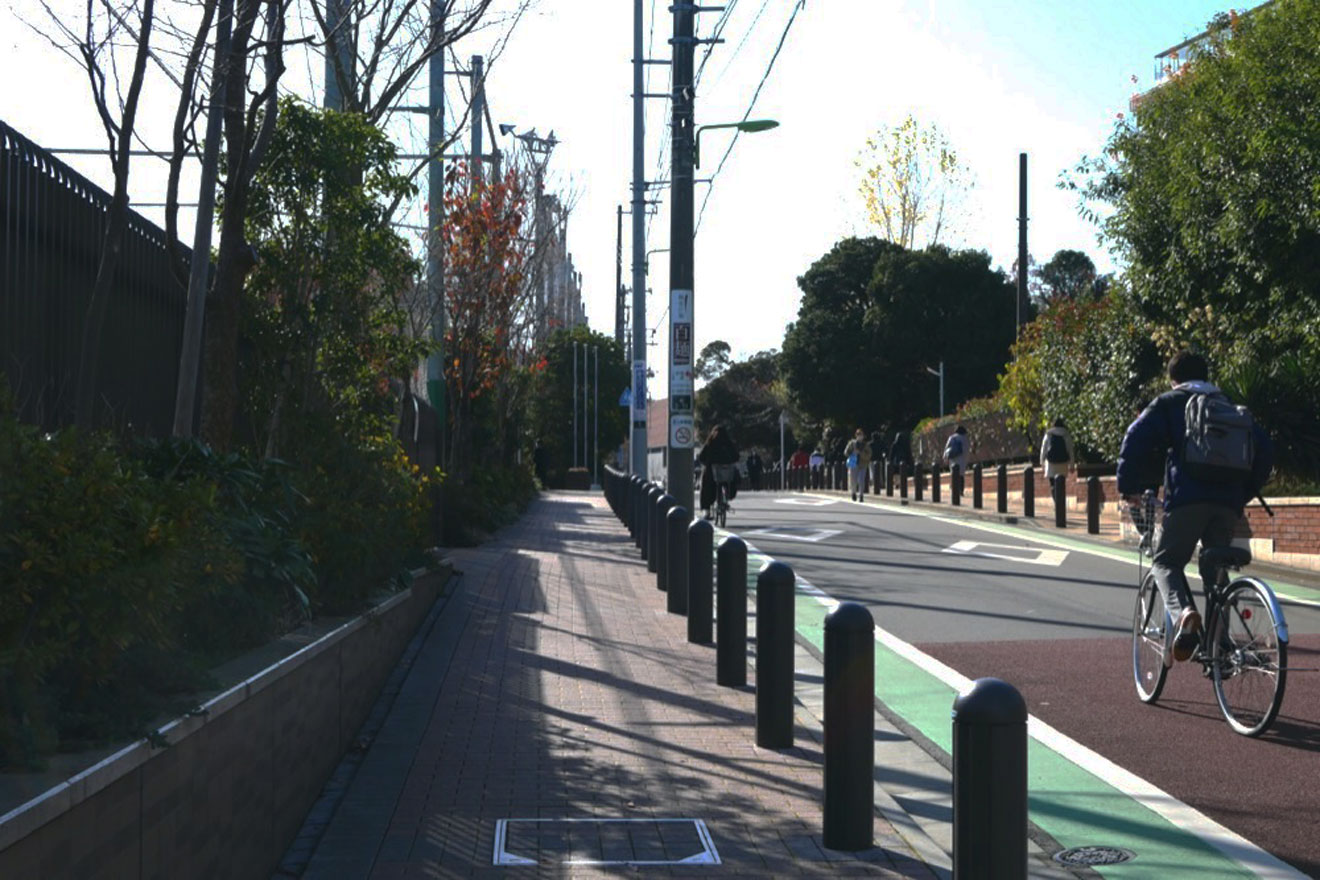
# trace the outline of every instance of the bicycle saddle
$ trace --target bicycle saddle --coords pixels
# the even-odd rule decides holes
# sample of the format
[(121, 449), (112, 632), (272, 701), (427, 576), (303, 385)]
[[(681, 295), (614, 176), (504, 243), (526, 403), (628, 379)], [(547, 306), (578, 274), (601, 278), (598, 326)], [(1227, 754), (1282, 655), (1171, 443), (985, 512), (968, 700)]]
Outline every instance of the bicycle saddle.
[(1225, 567), (1234, 568), (1240, 568), (1251, 562), (1252, 558), (1250, 550), (1246, 548), (1235, 546), (1222, 547), (1202, 548), (1199, 559), (1201, 565), (1208, 565), (1217, 568)]

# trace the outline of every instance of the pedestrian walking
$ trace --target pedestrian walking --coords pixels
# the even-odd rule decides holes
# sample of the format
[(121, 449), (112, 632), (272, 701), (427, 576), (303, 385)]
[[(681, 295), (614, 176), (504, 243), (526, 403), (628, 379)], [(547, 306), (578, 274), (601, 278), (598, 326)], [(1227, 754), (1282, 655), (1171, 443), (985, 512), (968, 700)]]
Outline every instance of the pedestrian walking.
[(1076, 460), (1072, 439), (1063, 418), (1056, 418), (1053, 424), (1042, 437), (1039, 459), (1045, 470), (1045, 475), (1052, 487), (1057, 477), (1067, 475), (1071, 464)]
[(960, 472), (965, 472), (969, 453), (969, 442), (966, 428), (962, 425), (958, 425), (955, 430), (948, 438), (943, 453), (943, 459), (953, 468), (958, 468)]
[(863, 501), (865, 486), (865, 475), (870, 466), (871, 456), (870, 446), (862, 429), (858, 428), (855, 432), (854, 436), (847, 444), (844, 451), (848, 474), (850, 497), (855, 501)]
[(747, 456), (745, 461), (750, 489), (754, 491), (759, 491), (761, 487), (763, 468), (762, 460), (756, 451), (752, 450)]

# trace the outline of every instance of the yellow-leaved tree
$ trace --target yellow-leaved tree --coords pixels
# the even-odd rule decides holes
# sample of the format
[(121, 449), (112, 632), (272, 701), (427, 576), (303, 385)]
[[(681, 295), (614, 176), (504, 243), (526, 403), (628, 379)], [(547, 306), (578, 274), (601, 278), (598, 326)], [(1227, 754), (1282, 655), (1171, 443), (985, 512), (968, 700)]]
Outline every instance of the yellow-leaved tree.
[(975, 187), (973, 175), (953, 148), (947, 136), (933, 123), (924, 126), (909, 114), (899, 125), (883, 127), (870, 137), (854, 164), (863, 172), (859, 188), (868, 220), (886, 239), (907, 249), (926, 247), (948, 239), (965, 216), (968, 192)]

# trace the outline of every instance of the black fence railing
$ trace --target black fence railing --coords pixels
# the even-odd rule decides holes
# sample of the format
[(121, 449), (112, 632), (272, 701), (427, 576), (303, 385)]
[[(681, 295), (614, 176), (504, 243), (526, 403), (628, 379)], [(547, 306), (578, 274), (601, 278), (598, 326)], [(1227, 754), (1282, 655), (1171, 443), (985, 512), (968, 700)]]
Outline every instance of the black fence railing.
[[(72, 424), (84, 321), (97, 270), (111, 195), (0, 121), (0, 363), (23, 421), (51, 430)], [(96, 425), (141, 435), (166, 436), (171, 429), (187, 289), (175, 277), (187, 278), (186, 262), (173, 271), (165, 231), (131, 210), (103, 332), (96, 394)]]

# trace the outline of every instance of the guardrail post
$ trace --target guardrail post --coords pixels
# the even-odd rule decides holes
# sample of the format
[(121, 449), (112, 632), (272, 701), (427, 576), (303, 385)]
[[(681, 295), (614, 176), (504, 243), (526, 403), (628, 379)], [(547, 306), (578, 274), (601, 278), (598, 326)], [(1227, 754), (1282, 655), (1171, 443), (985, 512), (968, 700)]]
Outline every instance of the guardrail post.
[(1008, 510), (1007, 496), (1008, 492), (1007, 465), (1001, 463), (997, 468), (996, 474), (997, 484), (997, 513), (1006, 514)]
[(1051, 487), (1055, 514), (1054, 519), (1057, 528), (1067, 528), (1067, 513), (1066, 502), (1067, 498), (1066, 477), (1061, 474), (1055, 477)]
[(1099, 534), (1100, 530), (1101, 488), (1099, 477), (1090, 475), (1087, 479), (1086, 509), (1087, 513), (1087, 530), (1089, 534)]
[(1021, 695), (1012, 685), (994, 678), (981, 678), (954, 700), (952, 752), (953, 774), (953, 875), (956, 880), (1008, 880), (1027, 877), (1027, 708)]
[(656, 560), (657, 587), (661, 590), (667, 590), (668, 584), (668, 571), (667, 567), (668, 545), (667, 517), (669, 512), (676, 504), (676, 500), (667, 494), (662, 494), (657, 502), (654, 513), (654, 519), (652, 537), (652, 554)]
[(757, 583), (756, 654), (756, 744), (761, 747), (779, 749), (793, 747), (793, 689), (794, 685), (795, 577), (793, 570), (782, 562), (775, 561), (767, 564), (759, 573)]
[(723, 541), (717, 551), (717, 612), (716, 616), (717, 642), (717, 684), (725, 686), (744, 686), (747, 681), (746, 671), (747, 613), (747, 548), (744, 540), (731, 535)]
[(1023, 472), (1023, 497), (1024, 517), (1030, 518), (1034, 518), (1035, 514), (1035, 495), (1034, 466), (1028, 465)]
[(713, 540), (714, 528), (711, 523), (703, 518), (698, 518), (688, 526), (687, 627), (688, 642), (707, 644), (713, 640), (713, 572)]
[(951, 504), (955, 506), (960, 506), (964, 487), (963, 470), (961, 466), (957, 465), (953, 465), (950, 472), (951, 476), (951, 485), (950, 490), (951, 500)]
[(982, 509), (983, 505), (983, 465), (979, 462), (973, 465), (973, 509)]
[(686, 614), (688, 609), (688, 527), (692, 520), (691, 514), (685, 507), (675, 504), (666, 515), (667, 535), (667, 552), (665, 561), (667, 601), (667, 610), (672, 613)]
[(826, 617), (824, 625), (824, 730), (823, 843), (826, 848), (848, 851), (868, 850), (873, 844), (874, 790), (874, 621), (869, 611), (857, 602), (843, 602)]

